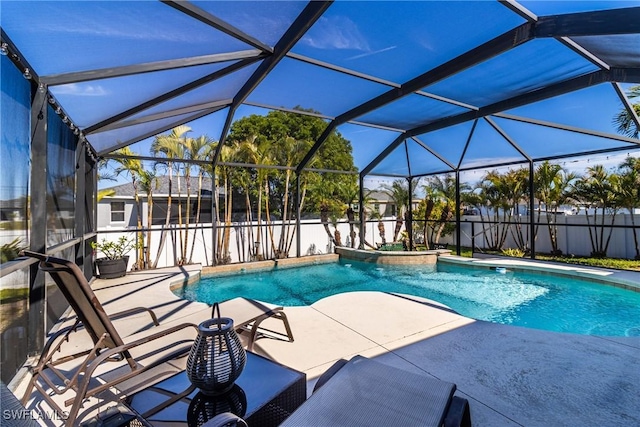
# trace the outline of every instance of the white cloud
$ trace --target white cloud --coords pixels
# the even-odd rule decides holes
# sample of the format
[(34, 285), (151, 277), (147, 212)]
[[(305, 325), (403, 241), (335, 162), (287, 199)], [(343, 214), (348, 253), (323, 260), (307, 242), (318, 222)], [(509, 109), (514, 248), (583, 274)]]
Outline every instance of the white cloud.
[(58, 86), (51, 90), (54, 95), (88, 96), (102, 96), (110, 94), (105, 88), (99, 85), (86, 85), (70, 84)]
[(302, 39), (303, 43), (318, 49), (340, 49), (359, 50), (365, 52), (370, 52), (371, 50), (367, 41), (354, 22), (346, 17), (336, 16), (334, 17), (322, 17), (317, 23), (313, 32)]

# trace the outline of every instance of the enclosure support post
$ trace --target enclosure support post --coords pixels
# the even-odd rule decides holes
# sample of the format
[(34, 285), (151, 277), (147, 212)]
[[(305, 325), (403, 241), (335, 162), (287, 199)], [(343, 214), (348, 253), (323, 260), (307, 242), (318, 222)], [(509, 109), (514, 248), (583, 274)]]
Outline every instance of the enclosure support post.
[(535, 176), (534, 163), (532, 159), (529, 163), (529, 208), (530, 242), (530, 255), (531, 259), (535, 259), (535, 225), (534, 221), (535, 199), (535, 189), (534, 180)]
[[(75, 224), (74, 237), (83, 237), (85, 233), (86, 213), (87, 209), (84, 207), (89, 203), (86, 200), (86, 184), (87, 154), (86, 146), (78, 139), (76, 139), (76, 172), (75, 176), (76, 180), (76, 185), (75, 218)], [(79, 243), (75, 245), (75, 262), (84, 272), (85, 264), (85, 242), (83, 238)]]
[(212, 177), (211, 181), (212, 189), (212, 196), (211, 200), (212, 206), (212, 235), (212, 256), (211, 265), (213, 266), (217, 265), (217, 238), (218, 228), (217, 230), (219, 213), (218, 208), (218, 200), (216, 184), (215, 162), (212, 160), (211, 164), (212, 170)]
[(300, 219), (301, 215), (300, 190), (300, 173), (296, 173), (296, 213), (297, 211), (296, 218), (296, 256), (299, 257), (301, 256), (301, 223)]
[(412, 251), (414, 246), (413, 241), (413, 213), (412, 215), (413, 189), (412, 185), (413, 178), (408, 176), (408, 198), (407, 223), (406, 227), (408, 236), (408, 246), (407, 250)]
[(460, 177), (459, 169), (456, 169), (455, 175), (456, 185), (456, 204), (455, 202), (456, 210), (456, 253), (459, 257), (461, 253), (461, 243), (460, 245), (461, 237), (461, 221), (460, 206), (461, 202), (460, 193), (460, 185), (459, 181)]
[[(40, 185), (30, 185), (30, 202), (31, 220), (29, 225), (30, 229), (30, 250), (35, 252), (46, 253), (47, 202), (47, 145), (48, 111), (47, 94), (35, 89), (31, 109), (31, 164), (30, 181)], [(45, 276), (44, 272), (39, 272), (38, 262), (30, 265), (29, 317), (28, 334), (28, 341), (27, 345), (29, 354), (35, 354), (39, 352), (44, 344), (46, 311), (46, 297)]]
[(359, 202), (358, 200), (359, 208), (359, 244), (358, 249), (365, 249), (365, 227), (366, 227), (364, 203), (364, 178), (361, 173), (359, 176)]

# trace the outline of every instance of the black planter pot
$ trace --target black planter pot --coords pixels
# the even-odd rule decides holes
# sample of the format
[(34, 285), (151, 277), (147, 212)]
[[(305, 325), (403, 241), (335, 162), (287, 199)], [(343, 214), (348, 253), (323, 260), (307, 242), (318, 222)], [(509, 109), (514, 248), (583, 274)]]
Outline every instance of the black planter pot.
[(97, 269), (98, 267), (99, 276), (100, 278), (107, 279), (122, 277), (126, 275), (129, 256), (124, 257), (119, 259), (115, 259), (101, 258), (95, 260)]

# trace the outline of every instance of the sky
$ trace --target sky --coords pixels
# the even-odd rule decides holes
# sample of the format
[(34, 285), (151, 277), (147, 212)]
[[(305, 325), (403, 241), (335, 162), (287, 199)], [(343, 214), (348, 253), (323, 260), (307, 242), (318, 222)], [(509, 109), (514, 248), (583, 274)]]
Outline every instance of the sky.
[[(330, 119), (377, 96), (425, 71), (445, 62), (523, 23), (524, 19), (496, 1), (448, 2), (372, 2), (335, 1), (290, 52), (378, 78), (374, 82), (329, 70), (289, 57), (283, 59), (248, 97), (247, 102), (289, 108), (300, 106), (314, 109)], [(253, 49), (253, 47), (185, 16), (161, 2), (73, 2), (72, 12), (61, 2), (39, 2), (37, 9), (27, 2), (3, 2), (1, 24), (40, 76)], [(598, 67), (554, 39), (536, 39), (465, 71), (422, 88), (424, 92), (478, 106), (492, 104), (505, 95), (512, 96), (570, 76), (580, 76)], [(52, 86), (50, 90), (72, 120), (83, 129), (149, 99), (231, 65), (227, 62), (136, 75)], [(621, 145), (603, 139), (517, 122), (503, 118), (493, 118), (494, 123), (479, 121), (460, 166), (521, 158), (519, 152), (500, 135), (495, 125), (534, 158), (569, 153), (580, 147), (585, 151)], [(612, 85), (608, 83), (505, 112), (517, 116), (615, 134), (611, 119), (622, 107)], [(196, 6), (214, 14), (269, 45), (274, 45), (306, 4), (302, 2), (247, 2), (195, 2)], [(445, 164), (418, 146), (423, 142), (450, 163), (457, 165), (470, 132), (471, 122), (417, 137), (418, 141), (410, 141), (411, 165), (397, 163), (407, 156), (403, 145), (375, 168), (373, 172), (422, 174), (445, 169)], [(355, 119), (383, 126), (408, 129), (425, 123), (426, 119), (467, 111), (464, 107), (413, 94)], [(256, 63), (132, 117), (209, 102), (230, 100), (257, 68)], [(362, 169), (396, 138), (398, 132), (344, 123), (337, 130), (353, 143), (355, 166)], [(640, 0), (620, 1), (522, 1), (523, 5), (536, 15), (590, 11), (604, 8), (640, 6)], [(192, 136), (206, 135), (219, 140), (227, 109), (190, 123)], [(88, 138), (99, 151), (116, 141), (127, 141), (135, 131), (117, 129)], [(233, 117), (268, 113), (266, 109), (242, 105)], [(148, 156), (151, 138), (131, 146), (136, 153)], [(150, 125), (139, 125), (133, 128), (140, 135), (149, 130)], [(28, 12), (31, 22), (25, 27), (22, 17)], [(152, 123), (166, 125), (176, 118)]]

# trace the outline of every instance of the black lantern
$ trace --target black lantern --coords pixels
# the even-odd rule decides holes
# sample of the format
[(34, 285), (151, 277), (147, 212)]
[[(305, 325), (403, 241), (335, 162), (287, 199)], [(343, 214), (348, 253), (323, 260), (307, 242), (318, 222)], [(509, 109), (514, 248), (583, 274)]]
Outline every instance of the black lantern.
[(246, 363), (246, 353), (233, 326), (233, 319), (220, 317), (219, 307), (217, 303), (213, 305), (212, 318), (199, 324), (197, 337), (188, 356), (186, 372), (189, 379), (193, 385), (197, 387), (206, 395), (218, 395), (230, 390), (236, 380), (240, 375)]

